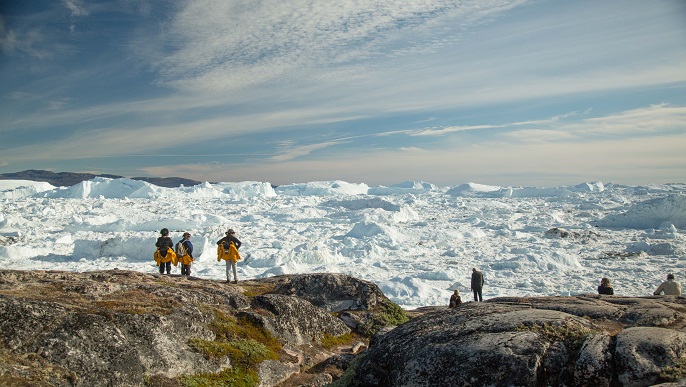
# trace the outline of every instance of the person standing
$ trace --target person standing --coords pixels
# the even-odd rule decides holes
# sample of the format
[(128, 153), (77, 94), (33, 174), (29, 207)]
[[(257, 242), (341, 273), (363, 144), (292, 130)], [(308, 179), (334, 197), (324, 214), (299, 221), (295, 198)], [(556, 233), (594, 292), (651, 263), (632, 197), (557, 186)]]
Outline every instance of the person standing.
[(474, 295), (474, 301), (482, 302), (482, 290), (484, 282), (484, 278), (482, 272), (477, 270), (476, 268), (473, 268), (471, 279), (471, 289)]
[(675, 281), (675, 276), (671, 273), (667, 275), (667, 281), (661, 283), (654, 293), (654, 295), (659, 295), (664, 292), (664, 295), (668, 295), (681, 296), (682, 294), (682, 286), (679, 282)]
[(172, 261), (176, 266), (176, 255), (173, 250), (174, 243), (169, 236), (169, 231), (167, 228), (163, 228), (160, 232), (161, 236), (157, 238), (156, 245), (157, 249), (154, 256), (158, 266), (160, 274), (170, 274)]
[(223, 258), (226, 262), (226, 274), (227, 282), (230, 282), (230, 270), (232, 270), (234, 279), (233, 283), (238, 283), (236, 265), (237, 261), (241, 259), (240, 255), (238, 252), (242, 242), (235, 237), (236, 232), (232, 229), (229, 229), (226, 233), (225, 237), (217, 241), (218, 251), (217, 261), (220, 262)]
[(450, 300), (449, 304), (449, 308), (455, 308), (462, 303), (459, 290), (455, 289), (453, 295), (452, 294)]
[(193, 251), (193, 246), (190, 240), (191, 234), (187, 232), (184, 232), (183, 239), (177, 242), (176, 252), (178, 261), (181, 263), (181, 275), (190, 276), (191, 272), (191, 265), (194, 260), (192, 255)]
[(613, 295), (614, 294), (613, 289), (613, 287), (610, 282), (609, 278), (605, 277), (601, 279), (601, 282), (597, 289), (598, 290), (598, 294)]

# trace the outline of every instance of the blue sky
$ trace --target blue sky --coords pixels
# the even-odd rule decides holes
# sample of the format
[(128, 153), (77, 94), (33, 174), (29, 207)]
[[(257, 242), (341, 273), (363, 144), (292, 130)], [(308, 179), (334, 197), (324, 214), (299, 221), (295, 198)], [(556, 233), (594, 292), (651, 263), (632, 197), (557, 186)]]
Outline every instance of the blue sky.
[(496, 185), (533, 186), (571, 185), (591, 181), (626, 184), (686, 182), (686, 3), (682, 0), (526, 1), (522, 0), (410, 1), (382, 0), (245, 0), (163, 1), (141, 0), (2, 0), (0, 12), (0, 174), (28, 169), (119, 174), (125, 176), (177, 176), (210, 181), (261, 181), (279, 184), (336, 179), (382, 186), (416, 179), (444, 186), (473, 182)]

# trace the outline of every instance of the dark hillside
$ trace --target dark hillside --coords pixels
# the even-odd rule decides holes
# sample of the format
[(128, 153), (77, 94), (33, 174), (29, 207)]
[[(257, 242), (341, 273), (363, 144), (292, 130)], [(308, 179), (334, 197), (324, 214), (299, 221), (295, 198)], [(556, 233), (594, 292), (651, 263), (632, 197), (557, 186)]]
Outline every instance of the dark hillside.
[[(43, 170), (27, 170), (25, 171), (0, 174), (0, 180), (26, 180), (47, 182), (55, 186), (72, 186), (86, 180), (90, 180), (96, 177), (102, 177), (115, 179), (125, 177), (116, 175), (66, 172), (54, 172)], [(202, 182), (178, 177), (166, 177), (162, 178), (154, 177), (134, 177), (133, 180), (141, 180), (158, 186), (172, 188), (178, 187), (182, 185), (189, 186), (200, 184)]]

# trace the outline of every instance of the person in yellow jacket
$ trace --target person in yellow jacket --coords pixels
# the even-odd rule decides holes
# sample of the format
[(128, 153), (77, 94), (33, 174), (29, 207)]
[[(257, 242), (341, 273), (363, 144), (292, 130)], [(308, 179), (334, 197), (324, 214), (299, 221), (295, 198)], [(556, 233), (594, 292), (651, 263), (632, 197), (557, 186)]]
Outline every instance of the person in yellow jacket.
[(230, 282), (230, 269), (232, 269), (234, 279), (233, 283), (238, 283), (237, 276), (236, 262), (241, 259), (238, 249), (241, 245), (241, 241), (235, 237), (236, 232), (232, 229), (229, 229), (226, 233), (225, 237), (217, 241), (218, 249), (217, 261), (220, 262), (222, 259), (226, 261), (226, 274), (227, 282)]
[(187, 232), (184, 232), (183, 239), (177, 242), (176, 249), (176, 253), (178, 262), (181, 263), (181, 275), (190, 276), (191, 270), (191, 264), (193, 263), (194, 259), (192, 255), (193, 251), (193, 246), (190, 240), (191, 234)]
[(175, 266), (177, 265), (176, 256), (173, 250), (174, 243), (169, 236), (169, 231), (166, 227), (161, 230), (161, 236), (157, 238), (156, 244), (157, 250), (155, 251), (154, 258), (159, 268), (160, 274), (164, 274), (166, 269), (166, 274), (170, 274), (172, 262)]

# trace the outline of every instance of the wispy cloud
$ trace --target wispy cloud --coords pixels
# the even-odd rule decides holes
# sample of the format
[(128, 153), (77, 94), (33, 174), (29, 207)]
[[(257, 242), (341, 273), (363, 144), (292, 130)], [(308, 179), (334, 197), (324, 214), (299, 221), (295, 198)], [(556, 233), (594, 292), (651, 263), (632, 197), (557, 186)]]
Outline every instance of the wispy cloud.
[[(338, 73), (342, 66), (359, 66), (372, 59), (382, 57), (392, 50), (396, 53), (416, 47), (424, 47), (428, 41), (435, 51), (441, 47), (440, 40), (436, 38), (435, 32), (446, 27), (448, 22), (461, 24), (462, 28), (525, 2), (515, 0), (467, 1), (459, 3), (447, 0), (398, 3), (390, 0), (377, 0), (360, 3), (355, 1), (339, 1), (333, 4), (310, 0), (278, 1), (265, 1), (261, 2), (212, 0), (201, 2), (190, 2), (174, 18), (168, 27), (168, 35), (175, 50), (159, 64), (163, 83), (190, 90), (227, 90), (262, 84), (275, 80), (292, 80), (294, 75), (313, 74), (309, 69), (317, 68), (319, 77), (327, 77), (325, 68)], [(427, 33), (430, 28), (434, 31), (433, 37)], [(413, 34), (414, 40), (405, 39)]]
[(686, 119), (686, 106), (674, 106), (664, 103), (641, 108), (629, 110), (606, 116), (589, 118), (576, 121), (566, 121), (558, 119), (550, 120), (545, 126), (536, 128), (530, 127), (510, 132), (505, 135), (511, 140), (543, 142), (562, 142), (566, 141), (587, 142), (610, 138), (635, 138), (649, 136), (661, 136), (685, 132), (684, 123)]
[(8, 56), (12, 56), (16, 54), (25, 54), (40, 59), (47, 59), (50, 55), (50, 51), (44, 47), (46, 40), (40, 28), (24, 29), (19, 30), (15, 29), (11, 29), (7, 27), (2, 15), (0, 15), (0, 48), (3, 54)]
[(65, 6), (70, 12), (72, 17), (86, 16), (90, 15), (87, 9), (83, 0), (64, 0), (62, 1)]
[(271, 158), (274, 161), (285, 161), (295, 159), (302, 156), (308, 155), (315, 151), (324, 149), (332, 146), (341, 144), (343, 142), (337, 141), (330, 141), (313, 144), (296, 146), (294, 146), (291, 141), (277, 146), (277, 154)]

